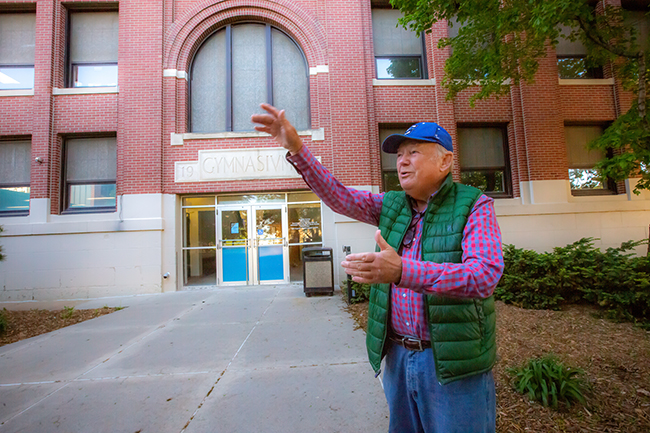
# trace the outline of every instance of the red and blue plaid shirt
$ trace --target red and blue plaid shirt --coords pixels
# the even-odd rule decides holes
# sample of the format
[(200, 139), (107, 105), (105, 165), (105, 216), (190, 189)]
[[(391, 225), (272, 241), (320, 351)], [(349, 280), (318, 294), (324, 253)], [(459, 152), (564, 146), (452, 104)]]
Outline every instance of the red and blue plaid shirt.
[[(404, 242), (400, 248), (402, 260), (402, 275), (400, 283), (391, 285), (391, 323), (393, 331), (400, 335), (426, 340), (430, 339), (426, 319), (424, 295), (433, 293), (448, 296), (485, 298), (491, 295), (502, 274), (504, 266), (501, 245), (501, 235), (494, 209), (493, 199), (483, 195), (475, 203), (463, 232), (462, 249), (462, 263), (436, 263), (421, 260), (421, 241), (423, 221), (415, 211), (412, 224), (413, 242)], [(328, 170), (318, 162), (304, 145), (300, 152), (287, 158), (298, 170), (312, 190), (334, 211), (377, 227), (381, 211), (383, 195), (348, 188), (338, 182)]]

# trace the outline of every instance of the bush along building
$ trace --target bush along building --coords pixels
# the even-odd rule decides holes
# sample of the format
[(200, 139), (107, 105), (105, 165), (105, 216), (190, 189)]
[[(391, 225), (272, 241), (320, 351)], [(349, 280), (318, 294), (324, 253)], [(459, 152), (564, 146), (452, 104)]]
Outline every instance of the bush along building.
[(249, 118), (264, 101), (284, 109), (313, 153), (346, 185), (375, 192), (398, 188), (394, 156), (380, 152), (381, 139), (418, 121), (436, 121), (450, 132), (455, 142), (454, 180), (477, 186), (494, 198), (504, 242), (542, 251), (587, 237), (599, 238), (598, 247), (617, 246), (623, 241), (647, 238), (650, 221), (650, 196), (631, 194), (636, 179), (615, 183), (599, 177), (592, 166), (605, 155), (586, 149), (586, 144), (629, 108), (634, 98), (609, 71), (585, 67), (583, 46), (565, 41), (542, 58), (534, 83), (513, 86), (508, 97), (469, 104), (470, 91), (450, 101), (440, 85), (449, 48), (437, 49), (438, 40), (458, 30), (440, 21), (422, 36), (395, 26), (401, 14), (382, 1), (284, 0), (122, 0), (118, 1), (0, 0), (0, 224), (4, 229), (0, 239), (6, 259), (0, 263), (0, 301), (63, 299), (166, 292), (206, 286), (253, 285), (302, 281), (301, 249), (315, 245), (334, 249), (335, 282), (345, 279), (337, 264), (345, 244), (357, 252), (374, 249), (374, 228), (337, 215), (320, 202), (286, 161), (284, 152), (269, 136), (255, 132)]

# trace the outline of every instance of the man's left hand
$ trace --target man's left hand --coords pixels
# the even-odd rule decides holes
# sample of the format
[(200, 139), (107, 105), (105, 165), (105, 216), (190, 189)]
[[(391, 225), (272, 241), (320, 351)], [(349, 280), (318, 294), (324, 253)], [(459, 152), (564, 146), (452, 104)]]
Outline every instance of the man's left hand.
[(380, 252), (371, 253), (371, 252), (346, 255), (346, 260), (340, 264), (345, 268), (345, 272), (353, 277), (353, 281), (361, 283), (367, 283), (371, 284), (382, 283), (397, 283), (401, 280), (402, 266), (402, 259), (397, 253), (385, 240), (382, 236), (379, 229), (375, 235), (375, 240), (380, 248)]

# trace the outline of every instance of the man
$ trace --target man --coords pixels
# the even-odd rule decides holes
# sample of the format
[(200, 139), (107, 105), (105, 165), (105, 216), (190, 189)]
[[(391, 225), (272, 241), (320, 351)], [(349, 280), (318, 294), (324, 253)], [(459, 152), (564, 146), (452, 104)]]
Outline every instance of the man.
[(372, 367), (379, 375), (381, 359), (385, 357), (383, 384), (390, 411), (390, 432), (481, 433), (495, 431), (495, 388), (491, 369), (496, 359), (494, 299), (492, 293), (503, 271), (500, 230), (497, 223), (492, 200), (475, 188), (452, 182), (451, 173), (453, 158), (452, 137), (438, 124), (423, 122), (414, 125), (403, 134), (390, 135), (382, 144), (383, 151), (397, 154), (397, 168), (400, 184), (404, 191), (376, 194), (347, 188), (335, 179), (311, 154), (281, 111), (267, 104), (261, 105), (267, 113), (251, 116), (257, 130), (269, 133), (289, 152), (288, 159), (296, 168), (313, 191), (334, 211), (379, 227), (375, 235), (378, 251), (348, 255), (342, 265), (354, 281), (373, 284), (370, 299), (367, 336), (367, 349)]

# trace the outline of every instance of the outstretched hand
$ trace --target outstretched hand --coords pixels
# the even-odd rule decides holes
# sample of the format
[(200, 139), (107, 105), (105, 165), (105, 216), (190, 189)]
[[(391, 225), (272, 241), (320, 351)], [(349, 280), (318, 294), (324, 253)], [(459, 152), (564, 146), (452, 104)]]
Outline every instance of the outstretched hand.
[(380, 249), (380, 252), (372, 252), (353, 254), (347, 255), (345, 260), (341, 264), (344, 268), (346, 273), (352, 276), (355, 282), (372, 284), (379, 283), (397, 283), (401, 280), (402, 266), (402, 259), (398, 254), (385, 240), (378, 229), (375, 235), (375, 240)]
[(260, 125), (255, 125), (255, 130), (268, 133), (274, 137), (280, 144), (292, 154), (296, 154), (302, 147), (302, 142), (295, 128), (285, 117), (285, 111), (276, 108), (268, 104), (263, 103), (259, 106), (267, 112), (267, 114), (256, 114), (251, 117), (252, 122)]

